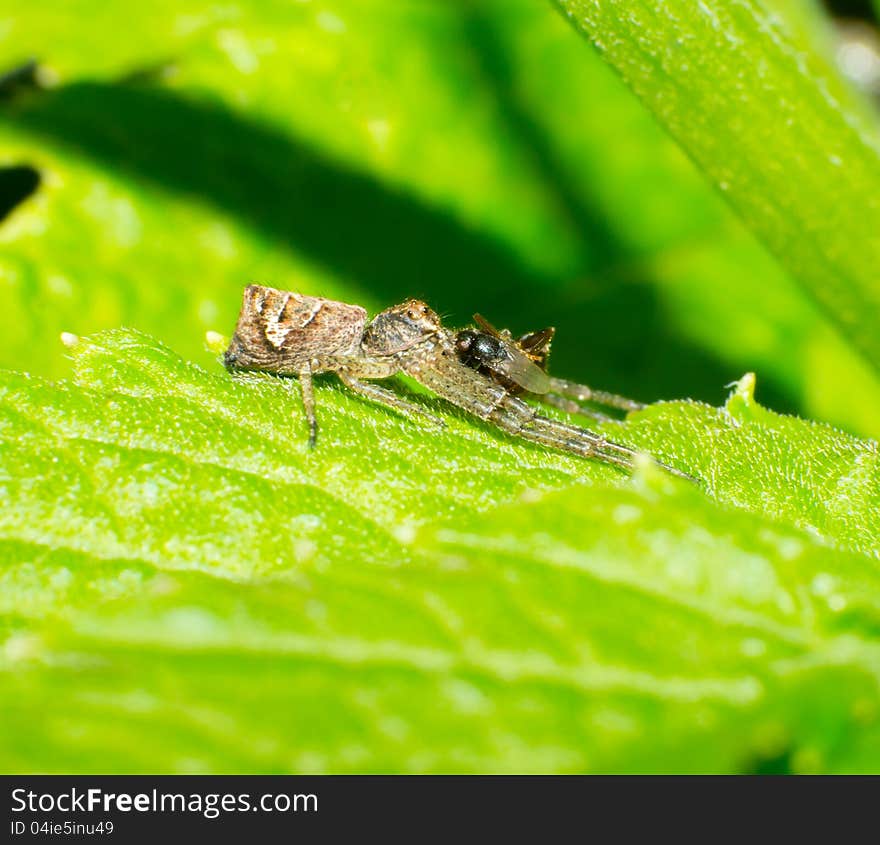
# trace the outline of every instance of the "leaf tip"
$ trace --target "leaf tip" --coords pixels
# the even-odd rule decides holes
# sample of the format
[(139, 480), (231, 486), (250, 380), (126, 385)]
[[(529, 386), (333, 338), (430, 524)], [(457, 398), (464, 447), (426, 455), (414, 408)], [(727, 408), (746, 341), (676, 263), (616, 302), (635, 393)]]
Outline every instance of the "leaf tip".
[(744, 412), (752, 408), (755, 404), (755, 397), (756, 375), (752, 371), (743, 375), (739, 380), (726, 386), (733, 388), (725, 405), (726, 411), (733, 416), (740, 415)]

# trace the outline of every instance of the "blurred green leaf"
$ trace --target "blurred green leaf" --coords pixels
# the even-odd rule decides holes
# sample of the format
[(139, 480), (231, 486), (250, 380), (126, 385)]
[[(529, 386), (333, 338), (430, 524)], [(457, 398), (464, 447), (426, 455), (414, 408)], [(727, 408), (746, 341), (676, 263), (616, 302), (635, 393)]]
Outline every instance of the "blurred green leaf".
[[(747, 369), (760, 373), (764, 401), (874, 435), (880, 415), (880, 384), (874, 372), (722, 205), (701, 176), (598, 57), (589, 54), (549, 6), (524, 0), (448, 4), (445, 0), (331, 0), (319, 6), (276, 2), (219, 6), (195, 0), (161, 9), (92, 2), (71, 5), (51, 1), (3, 20), (0, 45), (10, 64), (36, 54), (60, 82), (56, 90), (19, 98), (0, 112), (0, 161), (33, 163), (45, 176), (40, 192), (1, 227), (0, 279), (11, 303), (0, 318), (8, 340), (0, 352), (0, 363), (60, 376), (55, 340), (60, 330), (86, 333), (124, 323), (151, 331), (195, 358), (204, 328), (230, 329), (243, 283), (256, 280), (380, 306), (416, 293), (461, 323), (476, 309), (518, 329), (557, 324), (556, 369), (644, 399), (689, 396), (717, 402), (723, 385)], [(116, 36), (135, 29), (138, 39)]]
[(0, 388), (3, 508), (0, 514), (0, 602), (4, 620), (2, 720), (7, 732), (0, 757), (4, 771), (445, 771), (750, 770), (781, 766), (800, 771), (876, 768), (879, 761), (880, 493), (877, 445), (756, 406), (746, 377), (723, 409), (685, 403), (655, 405), (612, 430), (619, 440), (646, 447), (704, 479), (707, 492), (649, 467), (633, 481), (609, 467), (528, 446), (453, 412), (444, 433), (363, 403), (327, 379), (317, 385), (322, 440), (308, 452), (296, 383), (265, 376), (242, 381), (192, 365), (141, 334), (115, 331), (75, 346), (75, 380), (55, 384), (6, 372)]
[(783, 26), (769, 5), (756, 0), (667, 8), (659, 15), (656, 3), (636, 0), (600, 3), (595, 0), (556, 0), (566, 16), (587, 35), (726, 196), (747, 223), (775, 253), (874, 366), (880, 372), (880, 290), (876, 270), (880, 263), (880, 156), (876, 124), (846, 106), (853, 99), (837, 73), (799, 35)]

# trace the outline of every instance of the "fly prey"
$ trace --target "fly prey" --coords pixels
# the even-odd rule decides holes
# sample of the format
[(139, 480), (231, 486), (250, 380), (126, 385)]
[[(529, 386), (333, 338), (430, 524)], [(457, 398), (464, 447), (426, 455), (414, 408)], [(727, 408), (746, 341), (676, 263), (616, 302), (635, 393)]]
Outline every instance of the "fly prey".
[(514, 340), (509, 330), (498, 330), (479, 314), (473, 314), (478, 329), (465, 329), (455, 334), (455, 344), (460, 360), (468, 366), (495, 380), (514, 395), (526, 393), (540, 401), (571, 414), (579, 414), (605, 422), (620, 422), (617, 419), (579, 404), (586, 401), (627, 411), (642, 410), (646, 405), (622, 396), (592, 389), (585, 385), (552, 377), (546, 371), (552, 340), (556, 330), (552, 327), (526, 334)]
[[(230, 370), (256, 370), (299, 377), (312, 446), (316, 443), (317, 429), (311, 375), (331, 371), (353, 392), (406, 414), (422, 416), (443, 427), (444, 421), (386, 388), (371, 382), (405, 373), (443, 399), (519, 438), (632, 470), (637, 452), (589, 430), (542, 415), (515, 394), (524, 393), (567, 410), (584, 411), (575, 400), (592, 400), (627, 409), (644, 407), (637, 403), (548, 376), (544, 369), (553, 331), (549, 329), (514, 340), (508, 332), (499, 332), (480, 318), (481, 330), (455, 332), (443, 327), (437, 314), (421, 301), (411, 299), (383, 311), (369, 321), (363, 307), (252, 284), (245, 289), (241, 312), (223, 363)], [(661, 463), (670, 473), (693, 480), (687, 474)]]

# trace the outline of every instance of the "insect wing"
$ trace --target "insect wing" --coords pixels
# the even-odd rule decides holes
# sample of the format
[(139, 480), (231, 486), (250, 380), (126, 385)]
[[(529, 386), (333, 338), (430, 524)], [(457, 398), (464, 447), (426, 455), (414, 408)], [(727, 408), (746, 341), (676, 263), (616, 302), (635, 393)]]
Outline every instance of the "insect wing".
[(474, 321), (483, 331), (492, 336), (498, 338), (502, 338), (502, 333), (479, 313), (475, 313), (473, 316)]
[(504, 358), (491, 365), (493, 370), (514, 382), (530, 393), (543, 394), (549, 392), (551, 384), (550, 378), (542, 369), (517, 347), (512, 342), (505, 342), (503, 348), (505, 353)]
[(476, 313), (473, 317), (476, 324), (486, 333), (501, 340), (505, 358), (492, 362), (489, 366), (492, 370), (514, 382), (528, 392), (542, 394), (549, 392), (551, 383), (549, 378), (543, 370), (549, 350), (550, 343), (555, 330), (551, 328), (525, 335), (517, 341), (512, 341), (508, 331), (500, 331), (480, 314)]

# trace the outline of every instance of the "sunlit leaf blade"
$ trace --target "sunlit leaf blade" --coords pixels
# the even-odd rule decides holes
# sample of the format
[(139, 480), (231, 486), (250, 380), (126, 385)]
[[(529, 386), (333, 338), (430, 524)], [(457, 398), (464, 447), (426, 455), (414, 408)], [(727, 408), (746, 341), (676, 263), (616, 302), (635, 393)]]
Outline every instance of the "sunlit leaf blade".
[[(7, 730), (0, 757), (4, 771), (429, 771), (862, 770), (877, 767), (880, 493), (877, 444), (759, 408), (746, 377), (724, 409), (681, 403), (653, 407), (608, 431), (703, 477), (703, 489), (646, 466), (635, 480), (599, 464), (536, 449), (454, 412), (445, 433), (365, 404), (323, 379), (316, 390), (322, 430), (317, 451), (308, 452), (296, 384), (268, 377), (236, 382), (218, 366), (205, 372), (138, 332), (110, 332), (74, 347), (75, 379), (55, 384), (6, 372), (0, 390), (3, 509), (0, 515), (0, 608), (3, 618), (1, 718)], [(425, 398), (441, 414), (448, 406)]]
[(739, 211), (746, 223), (775, 253), (876, 368), (880, 368), (880, 290), (875, 267), (880, 266), (880, 155), (876, 125), (846, 106), (851, 96), (837, 73), (759, 0), (662, 6), (646, 0), (556, 0), (573, 24), (585, 33)]

